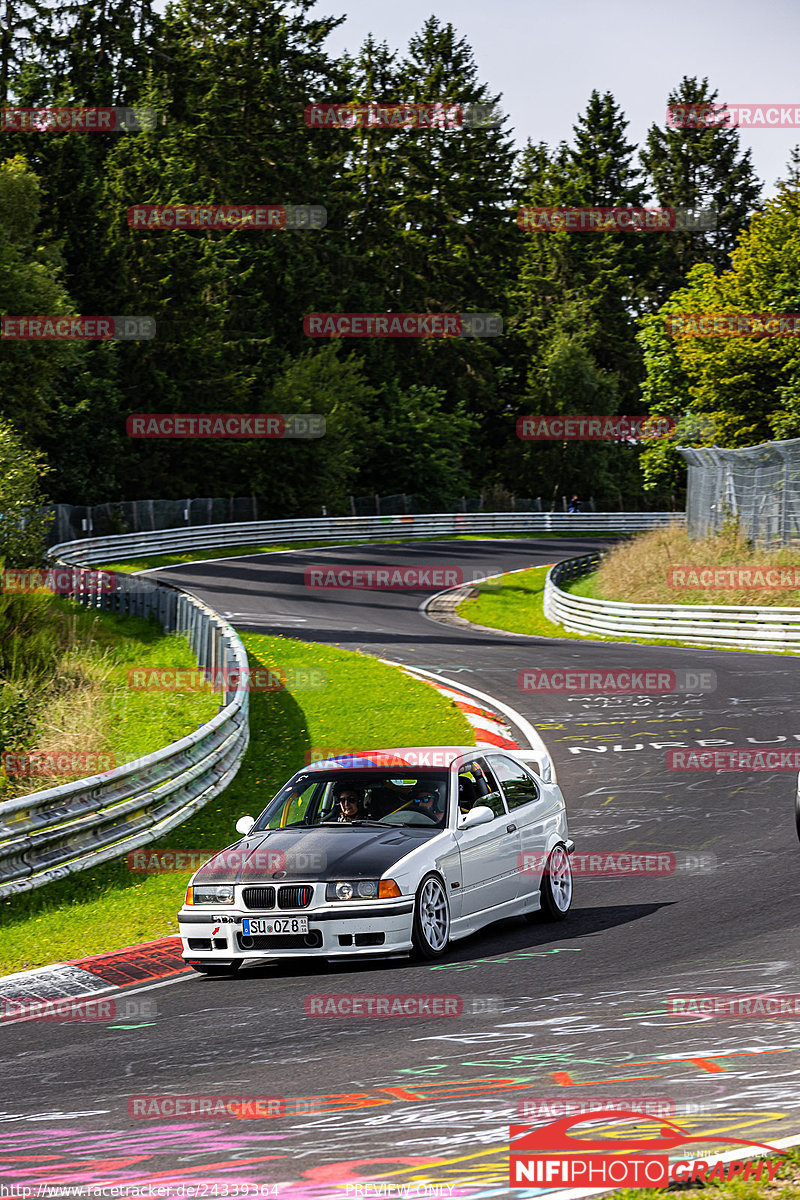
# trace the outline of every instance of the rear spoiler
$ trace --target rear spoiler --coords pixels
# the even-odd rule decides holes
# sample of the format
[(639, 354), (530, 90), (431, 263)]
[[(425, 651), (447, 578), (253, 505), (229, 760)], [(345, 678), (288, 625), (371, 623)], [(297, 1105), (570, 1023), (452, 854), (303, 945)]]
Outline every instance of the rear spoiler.
[(543, 781), (557, 783), (555, 767), (549, 754), (543, 744), (540, 749), (519, 749), (512, 751), (513, 755), (524, 763), (531, 765)]

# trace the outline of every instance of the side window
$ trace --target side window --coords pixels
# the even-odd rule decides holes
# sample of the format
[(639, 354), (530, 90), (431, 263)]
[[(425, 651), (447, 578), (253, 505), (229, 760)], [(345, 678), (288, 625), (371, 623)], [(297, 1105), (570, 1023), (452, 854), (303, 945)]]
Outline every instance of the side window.
[(305, 818), (315, 792), (319, 785), (315, 781), (299, 792), (288, 792), (283, 804), (271, 816), (266, 828), (275, 829), (302, 822)]
[(513, 809), (534, 801), (539, 798), (539, 790), (535, 782), (524, 769), (510, 759), (502, 755), (493, 755), (489, 761), (494, 769), (502, 786), (509, 808)]
[(459, 782), (465, 781), (466, 788), (459, 788), (460, 793), (466, 791), (471, 792), (475, 800), (468, 807), (484, 806), (489, 807), (497, 818), (506, 815), (506, 811), (496, 778), (485, 760), (479, 759), (464, 764), (459, 770)]

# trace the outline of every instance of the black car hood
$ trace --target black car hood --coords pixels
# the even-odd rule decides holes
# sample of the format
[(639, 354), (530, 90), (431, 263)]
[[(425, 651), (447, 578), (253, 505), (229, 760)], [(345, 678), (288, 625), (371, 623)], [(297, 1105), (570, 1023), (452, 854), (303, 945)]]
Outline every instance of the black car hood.
[(197, 871), (193, 883), (268, 883), (287, 880), (313, 880), (381, 877), (388, 868), (426, 841), (442, 832), (439, 828), (405, 827), (379, 829), (375, 827), (336, 824), (310, 828), (289, 828), (267, 831), (246, 837), (213, 857)]

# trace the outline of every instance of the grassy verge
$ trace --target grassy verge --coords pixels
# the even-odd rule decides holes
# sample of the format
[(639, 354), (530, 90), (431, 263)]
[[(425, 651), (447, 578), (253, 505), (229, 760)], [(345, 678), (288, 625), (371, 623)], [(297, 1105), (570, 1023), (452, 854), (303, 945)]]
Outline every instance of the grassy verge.
[[(218, 712), (220, 696), (208, 691), (154, 693), (132, 690), (128, 685), (129, 670), (136, 667), (192, 669), (197, 666), (188, 641), (179, 635), (165, 635), (158, 624), (138, 618), (87, 610), (50, 595), (15, 595), (13, 604), (5, 604), (0, 622), (1, 661), (0, 666), (0, 748), (11, 754), (47, 755), (42, 765), (47, 770), (49, 757), (94, 755), (103, 756), (98, 771), (138, 758), (190, 733)], [(0, 773), (0, 801), (65, 783), (96, 771), (92, 768), (55, 775)]]
[[(723, 1182), (712, 1180), (705, 1184), (700, 1182), (684, 1185), (674, 1185), (668, 1189), (649, 1189), (645, 1188), (623, 1189), (608, 1195), (608, 1200), (661, 1200), (678, 1192), (681, 1196), (703, 1193), (717, 1200), (797, 1200), (800, 1195), (800, 1152), (796, 1149), (786, 1150), (785, 1157), (778, 1159), (781, 1165), (772, 1182), (768, 1182), (768, 1175), (765, 1168), (762, 1181), (755, 1180)], [(752, 1161), (757, 1161), (759, 1156), (753, 1155)]]
[[(645, 533), (619, 544), (607, 554), (597, 572), (561, 586), (576, 596), (638, 603), (741, 604), (783, 606), (800, 605), (800, 592), (788, 589), (697, 591), (672, 588), (667, 585), (667, 570), (676, 565), (691, 568), (743, 566), (768, 568), (796, 566), (791, 548), (770, 554), (755, 550), (728, 530), (704, 542), (691, 542), (683, 530), (661, 529)], [(616, 637), (595, 633), (584, 635), (568, 631), (544, 617), (543, 598), (547, 568), (539, 567), (506, 575), (479, 588), (478, 595), (459, 604), (458, 615), (478, 625), (532, 636), (662, 646), (685, 646), (680, 639)], [(777, 654), (795, 654), (793, 650), (769, 652)]]
[(691, 540), (683, 529), (663, 528), (643, 533), (610, 551), (595, 574), (575, 582), (569, 590), (579, 595), (632, 603), (779, 606), (800, 606), (800, 589), (770, 587), (741, 589), (671, 586), (668, 581), (670, 570), (676, 568), (714, 568), (747, 567), (755, 568), (798, 567), (798, 550), (788, 547), (772, 552), (755, 548), (731, 528), (724, 529), (718, 536), (702, 540)]
[[(100, 569), (131, 573), (164, 567), (179, 566), (186, 563), (299, 549), (309, 549), (339, 545), (408, 544), (409, 538), (389, 538), (377, 537), (350, 539), (343, 539), (316, 541), (288, 542), (268, 545), (232, 546), (145, 557), (131, 560), (98, 564)], [(519, 539), (584, 538), (592, 535), (584, 531), (579, 533), (497, 533), (431, 536), (429, 540), (442, 541), (474, 541)]]
[(544, 616), (543, 607), (544, 585), (549, 566), (542, 566), (508, 574), (477, 587), (478, 595), (461, 603), (457, 611), (459, 616), (474, 623), (501, 630), (534, 636), (557, 637), (578, 636), (567, 633), (562, 627), (551, 622)]
[[(369, 656), (265, 635), (243, 635), (251, 666), (290, 672), (288, 678), (302, 680), (309, 667), (325, 673), (324, 687), (251, 693), (250, 745), (241, 769), (230, 786), (192, 818), (153, 846), (220, 849), (236, 840), (235, 821), (246, 812), (256, 816), (289, 776), (302, 765), (307, 749), (347, 749), (400, 745), (474, 744), (474, 731), (457, 707), (428, 686)], [(149, 876), (130, 872), (125, 859), (119, 859), (0, 903), (0, 974), (152, 940), (176, 932), (176, 918), (191, 871)]]

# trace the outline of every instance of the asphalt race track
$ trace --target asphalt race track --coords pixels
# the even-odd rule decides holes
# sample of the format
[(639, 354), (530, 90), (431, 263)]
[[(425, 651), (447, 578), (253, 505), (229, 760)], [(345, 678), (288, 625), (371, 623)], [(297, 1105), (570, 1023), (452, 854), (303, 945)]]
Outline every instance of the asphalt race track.
[[(455, 945), (443, 963), (286, 964), (247, 970), (227, 981), (188, 975), (146, 990), (158, 1007), (154, 1022), (130, 1027), (33, 1021), (5, 1028), (0, 1156), (21, 1156), (27, 1177), (52, 1183), (136, 1183), (186, 1182), (186, 1195), (262, 1194), (307, 1200), (358, 1194), (355, 1183), (394, 1184), (393, 1194), (487, 1197), (508, 1195), (508, 1126), (544, 1099), (649, 1098), (696, 1135), (744, 1137), (770, 1143), (800, 1132), (800, 1028), (796, 1019), (665, 1016), (667, 997), (711, 993), (800, 993), (797, 962), (800, 891), (792, 773), (682, 774), (666, 769), (667, 749), (718, 745), (792, 747), (800, 742), (797, 659), (763, 654), (520, 638), (437, 624), (418, 610), (426, 594), (382, 591), (311, 591), (304, 586), (304, 569), (327, 564), (457, 566), (467, 579), (590, 552), (602, 539), (523, 539), (318, 549), (196, 564), (159, 573), (204, 599), (241, 629), (329, 643), (416, 665), (489, 693), (515, 708), (539, 729), (556, 762), (577, 851), (675, 851), (681, 868), (666, 876), (578, 877), (571, 918), (559, 926), (508, 920)], [(518, 690), (517, 673), (524, 668), (652, 668), (714, 671), (717, 688), (705, 694), (628, 696), (545, 695)], [(458, 995), (479, 1011), (465, 1018), (324, 1018), (304, 1015), (308, 995), (346, 992)], [(275, 1118), (129, 1117), (129, 1097), (163, 1095), (275, 1096)], [(269, 797), (253, 798), (253, 816)]]

